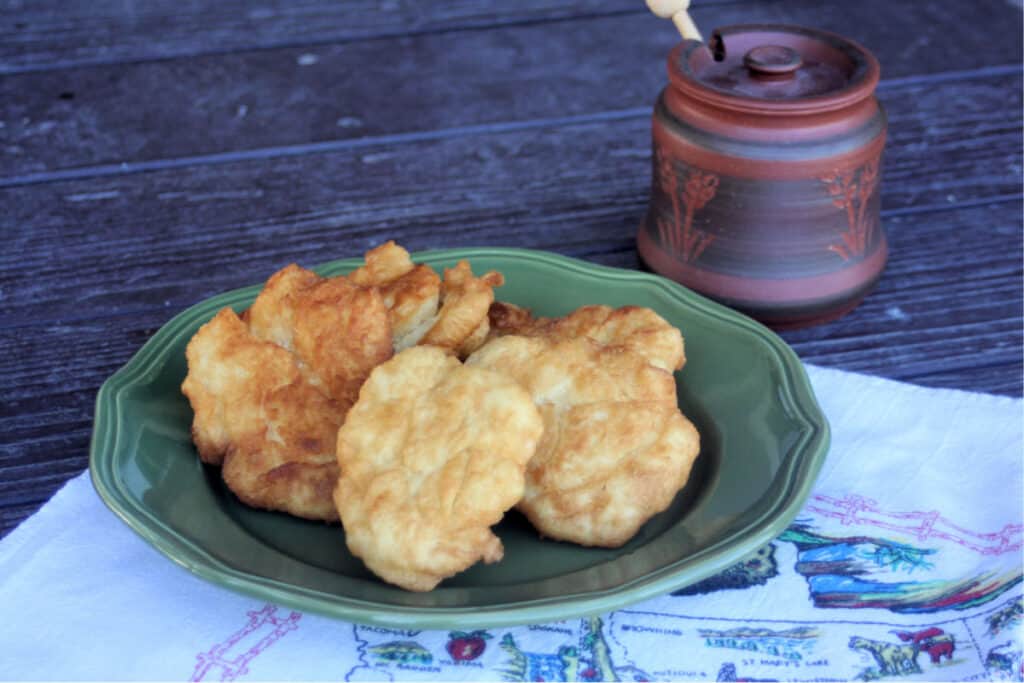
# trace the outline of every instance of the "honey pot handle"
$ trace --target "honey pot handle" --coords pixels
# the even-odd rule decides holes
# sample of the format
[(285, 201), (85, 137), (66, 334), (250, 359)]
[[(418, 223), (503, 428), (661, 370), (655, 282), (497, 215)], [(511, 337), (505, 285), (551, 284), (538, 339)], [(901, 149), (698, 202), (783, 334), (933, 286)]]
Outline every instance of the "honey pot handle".
[(656, 15), (662, 18), (671, 18), (684, 40), (694, 40), (703, 42), (702, 36), (687, 11), (691, 0), (646, 0), (648, 8)]

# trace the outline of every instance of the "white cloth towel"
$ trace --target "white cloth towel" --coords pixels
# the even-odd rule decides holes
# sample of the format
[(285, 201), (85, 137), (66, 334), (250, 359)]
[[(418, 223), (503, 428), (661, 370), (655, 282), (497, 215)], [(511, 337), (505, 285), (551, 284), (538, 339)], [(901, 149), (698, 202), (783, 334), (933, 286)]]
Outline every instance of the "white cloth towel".
[(924, 388), (811, 366), (807, 369), (833, 431), (832, 448), (811, 497), (795, 522), (778, 539), (744, 563), (688, 589), (595, 618), (470, 632), (401, 630), (356, 625), (254, 600), (195, 578), (146, 544), (102, 505), (85, 474), (71, 481), (39, 511), (0, 542), (0, 678), (7, 680), (683, 680), (824, 679), (977, 680), (1022, 679), (1022, 401), (1015, 399)]

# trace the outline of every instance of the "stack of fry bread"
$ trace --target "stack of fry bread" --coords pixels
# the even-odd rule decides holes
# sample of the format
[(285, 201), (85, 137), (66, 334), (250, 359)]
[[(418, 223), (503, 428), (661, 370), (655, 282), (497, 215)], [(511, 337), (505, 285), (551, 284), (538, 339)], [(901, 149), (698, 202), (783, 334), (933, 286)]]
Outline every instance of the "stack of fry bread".
[(225, 307), (197, 331), (187, 346), (188, 374), (181, 388), (194, 410), (192, 436), (201, 462), (220, 467), (225, 484), (244, 504), (313, 520), (342, 523), (348, 549), (382, 580), (412, 591), (426, 591), (478, 562), (501, 561), (505, 550), (492, 529), (512, 507), (521, 511), (543, 537), (588, 546), (617, 547), (627, 542), (648, 519), (666, 509), (686, 482), (699, 450), (699, 433), (678, 408), (674, 372), (685, 365), (683, 335), (650, 308), (586, 305), (561, 318), (534, 317), (529, 310), (495, 300), (494, 290), (505, 282), (500, 272), (475, 275), (466, 260), (438, 275), (430, 266), (414, 263), (406, 250), (390, 241), (367, 252), (364, 265), (346, 276), (325, 277), (292, 264), (271, 276), (251, 306), (240, 315)]

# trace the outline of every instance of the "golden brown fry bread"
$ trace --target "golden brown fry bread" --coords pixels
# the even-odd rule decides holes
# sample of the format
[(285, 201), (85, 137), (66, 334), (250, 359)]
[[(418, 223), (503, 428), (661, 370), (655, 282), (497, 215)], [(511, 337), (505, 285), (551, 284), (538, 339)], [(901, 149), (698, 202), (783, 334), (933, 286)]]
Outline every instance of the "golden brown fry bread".
[(370, 251), (365, 256), (366, 264), (349, 275), (350, 280), (359, 285), (379, 288), (390, 314), (395, 350), (400, 351), (418, 344), (438, 346), (453, 351), (463, 358), (480, 346), (486, 338), (489, 330), (487, 311), (494, 299), (493, 288), (503, 285), (502, 275), (492, 271), (479, 278), (474, 276), (468, 263), (463, 261), (451, 269), (446, 269), (443, 282), (429, 266), (413, 264), (407, 250), (390, 241)]
[(222, 475), (229, 488), (245, 503), (313, 519), (338, 520), (331, 494), (338, 475), (334, 447), (336, 432), (370, 370), (393, 354), (388, 315), (379, 291), (358, 286), (344, 278), (324, 278), (293, 264), (273, 274), (246, 314), (244, 322), (227, 308), (193, 337), (187, 350), (189, 373), (182, 388), (194, 407), (193, 436), (202, 460), (223, 466)]
[(442, 349), (423, 345), (405, 350), (373, 371), (337, 436), (337, 455), (341, 473), (334, 496), (344, 526), (348, 548), (382, 579), (409, 590), (424, 591), (481, 560), (490, 563), (503, 558), (502, 543), (489, 529), (522, 497), (525, 465), (533, 454), (542, 432), (542, 420), (528, 394), (513, 379), (487, 370), (466, 367)]
[(334, 451), (335, 437), (344, 415), (343, 410), (301, 372), (295, 357), (281, 346), (255, 338), (231, 308), (224, 308), (195, 334), (186, 349), (189, 372), (181, 388), (194, 409), (193, 438), (203, 462), (223, 465), (222, 474), (228, 487), (247, 505), (287, 512), (295, 516), (332, 521), (338, 517), (330, 494), (337, 479), (337, 466)]
[(324, 278), (293, 264), (273, 274), (246, 314), (249, 329), (256, 338), (271, 342), (295, 354), (300, 368), (312, 385), (320, 387), (346, 410), (357, 399), (359, 388), (372, 369), (392, 356), (391, 334), (387, 309), (380, 293), (376, 289), (359, 286), (342, 277)]
[(408, 252), (393, 241), (389, 241), (365, 253), (365, 265), (350, 274), (349, 278), (353, 283), (366, 287), (378, 287), (388, 310), (392, 328), (394, 349), (399, 351), (414, 345), (432, 325), (439, 306), (441, 279), (429, 266), (413, 264)]
[(494, 300), (493, 288), (501, 286), (504, 282), (502, 275), (492, 270), (479, 278), (474, 276), (468, 262), (462, 259), (454, 268), (445, 269), (440, 310), (433, 325), (419, 342), (453, 350), (463, 358), (478, 348), (486, 340), (489, 331), (488, 310)]
[(495, 302), (488, 311), (492, 337), (508, 335), (544, 337), (554, 341), (583, 337), (587, 337), (605, 346), (623, 346), (643, 356), (655, 366), (669, 371), (681, 369), (685, 362), (683, 339), (679, 331), (651, 309), (637, 306), (627, 306), (616, 309), (601, 305), (584, 306), (561, 318), (534, 318), (529, 310), (505, 302)]
[(617, 547), (628, 541), (649, 518), (665, 509), (684, 485), (699, 450), (699, 435), (677, 406), (673, 375), (649, 363), (644, 357), (622, 346), (603, 346), (586, 337), (553, 342), (549, 337), (506, 336), (489, 342), (467, 359), (467, 367), (488, 368), (508, 374), (528, 390), (544, 418), (544, 434), (534, 457), (528, 464), (524, 496), (518, 506), (544, 536), (591, 546)]

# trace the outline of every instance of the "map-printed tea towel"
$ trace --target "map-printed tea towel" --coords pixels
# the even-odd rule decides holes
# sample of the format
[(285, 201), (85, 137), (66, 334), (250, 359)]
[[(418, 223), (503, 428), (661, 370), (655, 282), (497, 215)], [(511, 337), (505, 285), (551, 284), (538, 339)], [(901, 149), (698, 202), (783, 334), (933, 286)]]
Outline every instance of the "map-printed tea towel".
[(628, 681), (651, 680), (1022, 680), (1022, 487), (1022, 401), (1013, 399), (924, 388), (814, 367), (807, 369), (833, 430), (833, 445), (814, 491), (798, 517), (775, 541), (731, 569), (681, 591), (597, 617), (519, 627), (434, 631), (354, 625), (253, 600), (197, 579), (153, 550), (105, 508), (85, 474), (71, 481), (41, 510), (0, 542), (0, 678), (7, 680), (389, 680)]

